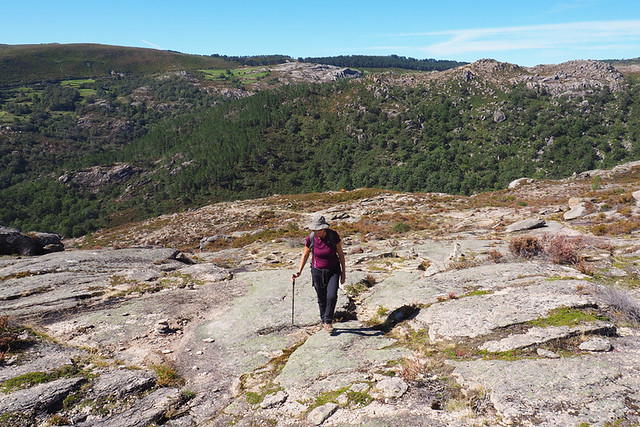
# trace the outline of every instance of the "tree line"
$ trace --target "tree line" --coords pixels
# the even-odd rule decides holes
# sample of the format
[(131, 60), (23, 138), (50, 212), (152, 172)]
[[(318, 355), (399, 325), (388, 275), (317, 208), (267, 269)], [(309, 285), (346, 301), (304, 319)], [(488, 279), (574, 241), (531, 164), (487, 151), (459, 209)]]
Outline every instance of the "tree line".
[(341, 56), (323, 57), (314, 57), (300, 58), (299, 61), (331, 65), (340, 67), (361, 68), (396, 68), (421, 71), (441, 71), (467, 64), (466, 62), (461, 62), (449, 60), (423, 59), (418, 59), (396, 55), (382, 56), (352, 55), (339, 55)]

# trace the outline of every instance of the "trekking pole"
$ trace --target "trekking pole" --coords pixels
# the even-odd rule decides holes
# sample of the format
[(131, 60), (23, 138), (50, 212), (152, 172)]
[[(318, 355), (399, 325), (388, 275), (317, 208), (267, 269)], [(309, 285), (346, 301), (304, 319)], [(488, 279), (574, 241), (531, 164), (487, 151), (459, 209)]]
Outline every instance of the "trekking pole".
[(294, 315), (295, 295), (295, 277), (296, 276), (292, 275), (292, 298), (291, 317), (291, 324), (293, 327), (294, 323)]

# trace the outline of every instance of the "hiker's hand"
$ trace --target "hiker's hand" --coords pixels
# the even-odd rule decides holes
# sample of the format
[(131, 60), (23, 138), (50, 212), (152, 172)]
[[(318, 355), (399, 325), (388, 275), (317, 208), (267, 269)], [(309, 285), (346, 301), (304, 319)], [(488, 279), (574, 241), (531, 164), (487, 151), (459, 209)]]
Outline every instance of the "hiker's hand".
[(302, 274), (299, 272), (295, 273), (294, 273), (291, 278), (292, 282), (294, 282), (296, 278), (297, 278)]
[(346, 280), (346, 273), (343, 271), (342, 270), (341, 277), (341, 284), (345, 285), (344, 284)]

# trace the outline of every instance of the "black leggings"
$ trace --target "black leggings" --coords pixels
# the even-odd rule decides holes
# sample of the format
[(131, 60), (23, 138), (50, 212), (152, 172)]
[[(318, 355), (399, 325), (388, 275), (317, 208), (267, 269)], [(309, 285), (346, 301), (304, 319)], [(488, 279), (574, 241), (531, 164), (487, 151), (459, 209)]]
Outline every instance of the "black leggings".
[(341, 273), (340, 267), (331, 270), (321, 269), (316, 269), (315, 267), (311, 267), (312, 280), (313, 286), (317, 294), (320, 316), (322, 323), (332, 323), (336, 306), (338, 286)]

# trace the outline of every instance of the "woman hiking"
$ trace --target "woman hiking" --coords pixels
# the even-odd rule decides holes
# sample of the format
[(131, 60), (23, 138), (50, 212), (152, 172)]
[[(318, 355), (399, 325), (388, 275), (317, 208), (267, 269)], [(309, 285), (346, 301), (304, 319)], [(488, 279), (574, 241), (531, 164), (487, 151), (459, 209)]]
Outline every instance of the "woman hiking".
[(338, 233), (330, 229), (329, 225), (321, 214), (315, 214), (308, 228), (313, 231), (307, 236), (298, 271), (292, 277), (292, 281), (299, 277), (310, 255), (312, 256), (311, 265), (312, 284), (317, 294), (320, 316), (324, 328), (329, 334), (333, 332), (333, 319), (337, 301), (338, 281), (344, 285), (346, 276), (345, 269), (345, 259), (341, 241)]

